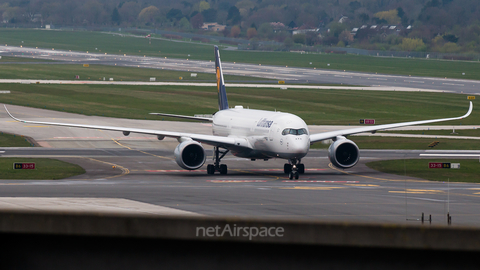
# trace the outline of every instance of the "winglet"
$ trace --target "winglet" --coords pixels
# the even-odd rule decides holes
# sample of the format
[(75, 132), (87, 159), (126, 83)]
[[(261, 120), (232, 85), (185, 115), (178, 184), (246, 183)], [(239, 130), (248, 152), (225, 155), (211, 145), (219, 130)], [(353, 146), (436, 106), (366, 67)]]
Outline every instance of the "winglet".
[(470, 101), (470, 104), (468, 112), (463, 116), (460, 118), (465, 118), (469, 116), (471, 113), (473, 109), (473, 103), (474, 102)]
[(225, 86), (224, 82), (223, 73), (221, 65), (219, 49), (215, 44), (214, 48), (215, 52), (215, 68), (217, 84), (219, 110), (224, 110), (229, 108), (228, 103)]
[(25, 122), (24, 120), (18, 119), (13, 116), (8, 110), (5, 104), (4, 103), (4, 107), (7, 113), (10, 117), (16, 121), (21, 122)]

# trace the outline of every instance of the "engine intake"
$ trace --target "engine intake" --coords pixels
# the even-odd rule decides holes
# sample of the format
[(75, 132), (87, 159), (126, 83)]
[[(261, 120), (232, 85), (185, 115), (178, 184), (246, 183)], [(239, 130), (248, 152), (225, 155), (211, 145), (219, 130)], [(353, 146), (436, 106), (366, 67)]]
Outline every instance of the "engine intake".
[(339, 139), (334, 142), (330, 146), (328, 150), (328, 156), (333, 165), (339, 168), (344, 168), (342, 169), (350, 168), (356, 165), (359, 159), (359, 149), (357, 145), (353, 141), (343, 138), (344, 139)]
[(191, 141), (185, 141), (179, 144), (176, 148), (174, 152), (175, 159), (178, 165), (182, 168), (189, 170), (195, 170), (202, 167), (205, 162), (206, 158), (205, 151), (202, 145), (195, 141), (189, 140)]

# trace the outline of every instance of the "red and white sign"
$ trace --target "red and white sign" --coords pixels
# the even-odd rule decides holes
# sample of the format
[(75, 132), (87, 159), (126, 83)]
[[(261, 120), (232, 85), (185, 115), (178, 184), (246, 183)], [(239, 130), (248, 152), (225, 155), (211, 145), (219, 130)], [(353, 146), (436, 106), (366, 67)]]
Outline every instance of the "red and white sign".
[(429, 168), (443, 168), (443, 163), (429, 163)]
[(23, 166), (22, 170), (23, 169), (35, 169), (35, 163), (24, 163), (22, 164)]
[(430, 164), (429, 162), (429, 168), (447, 168), (447, 169), (451, 168), (451, 163), (435, 163), (431, 162)]

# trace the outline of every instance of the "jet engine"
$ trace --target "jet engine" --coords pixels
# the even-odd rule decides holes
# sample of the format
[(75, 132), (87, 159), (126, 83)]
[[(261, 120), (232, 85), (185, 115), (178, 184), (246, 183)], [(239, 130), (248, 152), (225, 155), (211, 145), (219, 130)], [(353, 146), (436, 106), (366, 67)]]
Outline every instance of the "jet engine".
[(174, 152), (175, 159), (178, 165), (182, 168), (189, 170), (195, 170), (203, 166), (205, 162), (206, 158), (205, 151), (201, 144), (192, 140), (188, 140), (190, 141), (185, 141), (179, 144), (176, 148)]
[(345, 169), (350, 168), (356, 165), (359, 159), (359, 149), (357, 145), (353, 141), (349, 140), (342, 136), (339, 136), (330, 146), (328, 150), (328, 156), (333, 165), (339, 168)]

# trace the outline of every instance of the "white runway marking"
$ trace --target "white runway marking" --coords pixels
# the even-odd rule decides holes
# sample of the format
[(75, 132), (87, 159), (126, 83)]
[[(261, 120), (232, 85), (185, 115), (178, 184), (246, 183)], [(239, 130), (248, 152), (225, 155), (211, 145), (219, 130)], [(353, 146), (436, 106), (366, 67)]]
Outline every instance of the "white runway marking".
[(46, 198), (24, 197), (0, 197), (0, 209), (7, 210), (17, 210), (37, 212), (38, 211), (59, 212), (80, 213), (92, 213), (137, 214), (142, 214), (168, 216), (200, 216), (200, 214), (182, 210), (125, 199), (113, 198)]
[(443, 83), (441, 84), (447, 85), (460, 86), (464, 86), (464, 84), (459, 84), (447, 83)]
[(480, 157), (480, 154), (420, 154), (420, 156), (424, 156), (439, 157)]
[(416, 81), (408, 80), (404, 80), (404, 82), (418, 83), (424, 83), (424, 81)]

